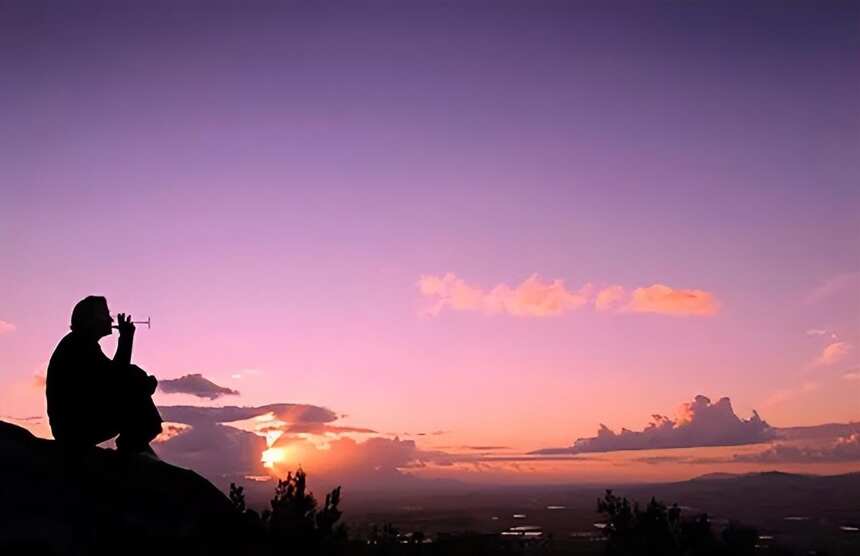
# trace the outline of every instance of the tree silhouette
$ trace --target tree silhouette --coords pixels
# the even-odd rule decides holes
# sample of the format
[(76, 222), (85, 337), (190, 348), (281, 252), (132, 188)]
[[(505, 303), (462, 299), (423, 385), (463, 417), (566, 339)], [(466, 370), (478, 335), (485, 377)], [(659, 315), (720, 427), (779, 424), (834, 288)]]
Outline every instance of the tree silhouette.
[(260, 515), (246, 507), (244, 488), (231, 483), (229, 497), (234, 506), (261, 534), (276, 553), (319, 554), (338, 554), (346, 544), (348, 538), (346, 526), (339, 522), (342, 516), (339, 506), (341, 499), (341, 488), (338, 487), (326, 495), (323, 507), (319, 508), (315, 497), (307, 490), (307, 478), (305, 472), (300, 469), (294, 473), (290, 472), (285, 479), (279, 480), (269, 508)]
[(238, 512), (244, 514), (247, 510), (244, 492), (244, 487), (238, 486), (234, 483), (231, 483), (229, 490), (229, 499)]
[(745, 555), (754, 553), (758, 536), (756, 530), (731, 523), (718, 538), (713, 534), (707, 514), (701, 514), (689, 519), (682, 519), (681, 511), (677, 504), (670, 507), (652, 497), (643, 511), (636, 502), (632, 504), (625, 498), (616, 496), (611, 490), (607, 490), (605, 496), (598, 500), (598, 511), (606, 517), (607, 554), (622, 556), (652, 556)]

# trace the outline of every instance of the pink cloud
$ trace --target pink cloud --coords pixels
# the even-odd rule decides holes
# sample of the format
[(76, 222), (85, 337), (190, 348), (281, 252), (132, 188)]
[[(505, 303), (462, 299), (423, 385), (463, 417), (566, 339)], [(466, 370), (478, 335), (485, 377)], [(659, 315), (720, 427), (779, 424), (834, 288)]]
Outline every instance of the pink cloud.
[(500, 284), (489, 290), (470, 285), (452, 273), (448, 273), (443, 276), (423, 275), (418, 282), (419, 292), (426, 297), (435, 298), (435, 302), (427, 309), (427, 313), (434, 316), (446, 308), (463, 311), (478, 311), (487, 314), (506, 314), (522, 317), (538, 317), (555, 316), (580, 308), (588, 302), (590, 285), (586, 285), (577, 291), (568, 290), (562, 280), (544, 281), (535, 273), (514, 288), (506, 284)]
[(829, 343), (815, 361), (813, 365), (820, 366), (830, 366), (843, 360), (853, 348), (853, 346), (847, 342), (841, 341)]
[(626, 307), (628, 311), (680, 316), (708, 316), (716, 314), (719, 309), (719, 305), (712, 293), (703, 290), (693, 289), (677, 289), (661, 284), (654, 284), (650, 286), (636, 289), (632, 292), (631, 301)]
[(14, 332), (16, 330), (16, 326), (11, 323), (6, 321), (0, 320), (0, 335)]
[(625, 296), (624, 288), (618, 285), (614, 285), (603, 289), (597, 295), (595, 301), (595, 308), (599, 311), (605, 311), (616, 310), (620, 308)]
[(648, 313), (681, 316), (709, 316), (718, 312), (720, 306), (711, 292), (694, 289), (677, 289), (661, 284), (634, 289), (629, 295), (621, 285), (613, 285), (600, 290), (596, 296), (592, 296), (592, 286), (588, 283), (574, 291), (567, 288), (562, 280), (544, 281), (535, 273), (514, 288), (504, 283), (487, 290), (468, 284), (453, 272), (443, 275), (423, 275), (417, 283), (421, 296), (435, 300), (424, 310), (427, 315), (436, 316), (446, 308), (461, 311), (475, 311), (487, 314), (504, 314), (532, 317), (557, 316), (593, 303), (595, 309), (604, 312), (625, 312)]

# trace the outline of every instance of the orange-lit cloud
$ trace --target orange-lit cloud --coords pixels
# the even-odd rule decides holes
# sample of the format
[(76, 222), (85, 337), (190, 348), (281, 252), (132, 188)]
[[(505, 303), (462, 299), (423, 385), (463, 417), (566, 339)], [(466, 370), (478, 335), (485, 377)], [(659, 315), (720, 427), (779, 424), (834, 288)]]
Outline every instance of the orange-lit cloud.
[(277, 441), (273, 447), (266, 451), (269, 469), (280, 476), (301, 467), (318, 481), (350, 485), (354, 488), (371, 489), (377, 491), (404, 488), (427, 487), (435, 483), (427, 483), (411, 475), (412, 471), (430, 466), (439, 467), (449, 467), (459, 459), (444, 452), (425, 450), (418, 447), (414, 441), (396, 438), (372, 437), (361, 441), (348, 437), (334, 438), (322, 445), (301, 437), (285, 436)]
[(622, 306), (625, 296), (624, 288), (618, 285), (614, 285), (603, 289), (597, 295), (595, 301), (595, 308), (599, 311), (606, 311), (617, 310)]
[(13, 332), (16, 330), (16, 326), (11, 323), (6, 321), (0, 320), (0, 335), (1, 335)]
[(842, 341), (837, 341), (829, 344), (823, 349), (821, 353), (814, 362), (814, 366), (827, 366), (835, 364), (845, 359), (853, 347), (850, 343)]
[(429, 315), (437, 315), (445, 308), (464, 311), (478, 311), (487, 314), (506, 314), (522, 317), (538, 317), (555, 316), (581, 307), (588, 302), (590, 286), (586, 285), (576, 291), (569, 291), (562, 280), (544, 281), (535, 273), (514, 288), (506, 284), (500, 284), (489, 290), (470, 285), (452, 273), (448, 273), (443, 276), (424, 275), (418, 281), (419, 292), (424, 296), (434, 298), (435, 302), (426, 310)]
[[(373, 430), (360, 427), (331, 425), (339, 416), (328, 408), (307, 404), (278, 403), (255, 407), (160, 406), (159, 410), (165, 420), (164, 431), (155, 444), (159, 456), (166, 461), (191, 468), (214, 480), (230, 477), (258, 476), (272, 470), (300, 465), (309, 461), (320, 462), (330, 451), (322, 449), (308, 439), (314, 438), (318, 443), (328, 445), (344, 438), (346, 434), (373, 434)], [(383, 446), (378, 442), (368, 446)], [(316, 454), (312, 460), (308, 454)]]
[(535, 273), (514, 288), (504, 283), (487, 290), (467, 283), (452, 272), (441, 276), (425, 275), (420, 278), (417, 285), (422, 296), (433, 300), (430, 306), (426, 308), (426, 314), (436, 316), (446, 308), (462, 311), (475, 311), (487, 314), (507, 314), (515, 316), (541, 317), (555, 316), (593, 304), (595, 309), (602, 312), (616, 312), (649, 313), (678, 316), (709, 316), (719, 312), (719, 304), (712, 293), (697, 289), (677, 289), (661, 284), (637, 288), (628, 293), (621, 285), (609, 286), (592, 295), (593, 286), (589, 283), (574, 291), (567, 288), (562, 280), (544, 281)]
[(650, 286), (635, 289), (632, 293), (630, 302), (625, 306), (625, 310), (643, 313), (651, 313), (680, 316), (707, 316), (716, 314), (719, 309), (719, 305), (711, 292), (695, 289), (677, 289), (661, 284), (654, 284)]
[(191, 429), (190, 425), (179, 423), (172, 423), (166, 422), (162, 424), (162, 431), (152, 442), (157, 444), (166, 442), (186, 432)]

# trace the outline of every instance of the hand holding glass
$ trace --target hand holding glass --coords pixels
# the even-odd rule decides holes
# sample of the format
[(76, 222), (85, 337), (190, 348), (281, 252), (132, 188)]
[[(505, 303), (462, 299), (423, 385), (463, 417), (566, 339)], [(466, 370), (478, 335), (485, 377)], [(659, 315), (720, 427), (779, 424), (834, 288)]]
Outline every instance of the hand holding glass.
[[(133, 324), (138, 325), (145, 325), (149, 330), (151, 327), (151, 317), (148, 317), (147, 320), (143, 321), (129, 321)], [(112, 325), (112, 328), (117, 329), (119, 328), (119, 325)], [(112, 317), (116, 318), (116, 315), (112, 315)]]

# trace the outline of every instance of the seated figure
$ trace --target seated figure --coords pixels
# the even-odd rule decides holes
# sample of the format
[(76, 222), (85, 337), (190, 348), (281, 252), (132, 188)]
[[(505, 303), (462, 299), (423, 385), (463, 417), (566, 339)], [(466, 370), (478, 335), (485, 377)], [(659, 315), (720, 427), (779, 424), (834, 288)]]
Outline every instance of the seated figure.
[(113, 322), (105, 297), (89, 296), (75, 305), (71, 319), (71, 331), (58, 343), (48, 366), (46, 388), (48, 417), (54, 438), (68, 448), (79, 450), (91, 447), (117, 436), (116, 445), (120, 452), (154, 454), (149, 444), (161, 431), (162, 420), (151, 398), (158, 381), (130, 362), (135, 328), (130, 316), (118, 315), (119, 340), (114, 358), (110, 359), (102, 351), (99, 342), (100, 338), (112, 334)]

